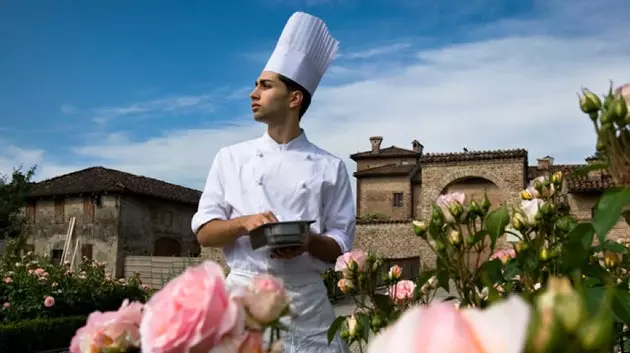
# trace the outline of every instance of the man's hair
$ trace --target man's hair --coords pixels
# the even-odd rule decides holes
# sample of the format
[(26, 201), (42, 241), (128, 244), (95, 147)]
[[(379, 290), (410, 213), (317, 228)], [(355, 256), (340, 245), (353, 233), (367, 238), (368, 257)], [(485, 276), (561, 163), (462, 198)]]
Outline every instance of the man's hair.
[(299, 116), (300, 120), (310, 106), (312, 97), (310, 93), (303, 87), (299, 84), (285, 76), (279, 74), (279, 80), (286, 85), (288, 92), (300, 91), (302, 93), (303, 99), (300, 106)]

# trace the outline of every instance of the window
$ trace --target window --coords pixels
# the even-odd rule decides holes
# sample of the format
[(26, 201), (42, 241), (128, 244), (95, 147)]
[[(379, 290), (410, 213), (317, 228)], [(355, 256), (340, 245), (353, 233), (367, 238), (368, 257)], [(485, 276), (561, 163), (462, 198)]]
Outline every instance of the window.
[(55, 249), (51, 251), (51, 262), (56, 265), (58, 265), (60, 264), (63, 252), (63, 250), (61, 249)]
[(402, 207), (403, 205), (403, 193), (393, 193), (392, 204), (393, 207)]
[(36, 204), (33, 200), (33, 202), (29, 202), (26, 207), (26, 216), (29, 221), (30, 222), (34, 224), (36, 220)]
[(94, 200), (89, 196), (85, 196), (83, 199), (83, 222), (86, 223), (90, 223), (94, 222)]
[(63, 199), (57, 199), (56, 198), (54, 208), (55, 206), (55, 223), (60, 224), (66, 223), (65, 222), (65, 211), (64, 209), (65, 203)]
[(81, 259), (86, 258), (89, 260), (92, 260), (93, 256), (93, 248), (92, 244), (82, 244), (81, 249)]

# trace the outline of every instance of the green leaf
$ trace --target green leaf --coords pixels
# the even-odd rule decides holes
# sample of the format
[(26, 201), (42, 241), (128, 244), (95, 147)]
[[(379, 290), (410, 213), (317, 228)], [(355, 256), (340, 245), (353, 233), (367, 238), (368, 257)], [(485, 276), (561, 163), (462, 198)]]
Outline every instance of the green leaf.
[(627, 211), (622, 212), (622, 215), (626, 221), (627, 224), (630, 225), (630, 210), (625, 210)]
[(489, 232), (486, 230), (481, 230), (474, 234), (473, 239), (473, 243), (470, 245), (471, 247), (477, 244), (485, 239), (485, 237), (489, 235)]
[(359, 321), (363, 330), (361, 334), (364, 341), (367, 342), (369, 338), (370, 326), (370, 322), (371, 322), (370, 318), (367, 314), (363, 313), (360, 313), (356, 315), (357, 320)]
[(595, 212), (592, 223), (600, 243), (604, 243), (608, 233), (616, 224), (620, 219), (622, 211), (625, 206), (630, 205), (630, 188), (617, 188), (606, 190), (596, 205)]
[(589, 223), (580, 223), (570, 232), (566, 236), (567, 240), (564, 251), (562, 253), (562, 262), (569, 270), (575, 267), (578, 267), (585, 262), (590, 254), (590, 248), (592, 244), (594, 233), (593, 226)]
[(505, 227), (509, 224), (510, 218), (508, 209), (506, 205), (502, 205), (502, 206), (488, 213), (485, 220), (485, 228), (488, 232), (491, 240), (491, 250), (493, 250), (497, 239), (505, 233)]
[(328, 339), (328, 340), (329, 345), (335, 337), (336, 333), (338, 332), (346, 318), (345, 316), (338, 316), (333, 322), (329, 328), (327, 333)]
[(616, 241), (606, 240), (601, 246), (602, 251), (607, 251), (624, 254), (628, 253), (628, 249), (624, 246)]
[[(482, 280), (482, 285), (491, 286), (496, 283), (503, 283), (503, 278), (502, 271), (503, 265), (500, 259), (495, 259), (488, 261), (484, 262), (480, 267), (480, 280)], [(486, 281), (490, 281), (490, 283), (483, 283)]]
[(626, 290), (622, 290), (616, 289), (613, 297), (612, 304), (612, 309), (614, 314), (617, 319), (627, 325), (630, 325), (630, 293)]
[(439, 286), (445, 290), (446, 292), (450, 292), (449, 277), (448, 265), (444, 264), (444, 261), (438, 258), (437, 265), (437, 275), (436, 275), (438, 282)]
[(385, 315), (383, 316), (388, 316), (391, 308), (389, 296), (384, 294), (374, 294), (372, 297), (373, 302), (377, 309)]

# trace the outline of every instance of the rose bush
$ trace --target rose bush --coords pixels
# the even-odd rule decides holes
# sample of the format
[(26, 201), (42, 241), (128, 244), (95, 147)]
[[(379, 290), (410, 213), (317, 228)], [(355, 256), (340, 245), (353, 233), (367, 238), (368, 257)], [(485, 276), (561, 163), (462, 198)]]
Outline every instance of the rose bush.
[[(148, 353), (253, 353), (257, 352), (280, 353), (284, 350), (279, 331), (283, 329), (280, 323), (280, 318), (291, 315), (287, 293), (280, 279), (269, 275), (262, 275), (254, 277), (250, 287), (230, 293), (226, 287), (225, 274), (218, 263), (206, 261), (198, 265), (187, 268), (184, 272), (170, 281), (144, 304), (137, 302), (130, 303), (126, 302), (117, 311), (93, 313), (84, 327), (78, 330), (72, 342), (71, 353), (111, 352), (127, 352), (133, 349)], [(264, 347), (263, 335), (267, 330), (270, 334), (268, 347)]]
[[(611, 186), (595, 206), (593, 220), (581, 223), (572, 213), (562, 191), (567, 176), (561, 171), (535, 178), (520, 193), (521, 200), (513, 204), (491, 205), (486, 194), (482, 200), (471, 200), (462, 192), (439, 195), (427, 220), (413, 221), (413, 230), (435, 254), (435, 263), (421, 273), (415, 283), (401, 279), (397, 268), (390, 268), (382, 288), (377, 287), (375, 277), (381, 271), (382, 259), (370, 252), (358, 257), (359, 250), (340, 256), (336, 269), (341, 277), (337, 286), (357, 302), (357, 309), (350, 315), (337, 317), (329, 329), (329, 340), (337, 331), (350, 344), (358, 344), (361, 351), (367, 343), (368, 352), (394, 351), (402, 352), (618, 352), (628, 348), (624, 337), (630, 322), (630, 251), (626, 242), (609, 239), (607, 235), (622, 217), (630, 224), (630, 117), (628, 113), (630, 85), (624, 85), (613, 91), (612, 86), (603, 101), (586, 89), (580, 99), (580, 107), (592, 120), (597, 136), (598, 162), (575, 171), (568, 177), (578, 177), (595, 169), (601, 169), (603, 177), (611, 179)], [(451, 304), (439, 303), (428, 305), (438, 289), (456, 294)], [(509, 234), (518, 239), (509, 247), (498, 248), (499, 239)], [(360, 267), (355, 258), (366, 258), (365, 265)]]
[(21, 261), (0, 268), (0, 323), (7, 323), (43, 317), (55, 317), (81, 315), (87, 315), (96, 310), (106, 311), (118, 308), (125, 299), (144, 302), (150, 294), (150, 288), (142, 284), (137, 276), (127, 279), (115, 279), (105, 270), (105, 264), (84, 259), (77, 271), (71, 271), (69, 264), (55, 265), (45, 258), (29, 253), (22, 257)]

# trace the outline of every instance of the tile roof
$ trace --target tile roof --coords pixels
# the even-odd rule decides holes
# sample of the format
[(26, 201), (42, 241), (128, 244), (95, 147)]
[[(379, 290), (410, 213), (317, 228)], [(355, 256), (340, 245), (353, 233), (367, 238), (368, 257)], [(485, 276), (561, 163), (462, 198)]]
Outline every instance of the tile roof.
[(476, 161), (493, 160), (508, 159), (527, 158), (528, 154), (526, 149), (512, 149), (508, 150), (473, 151), (452, 153), (436, 153), (424, 154), (419, 161), (424, 164), (429, 163), (442, 163), (455, 162)]
[[(579, 164), (559, 164), (555, 165), (550, 165), (551, 171), (549, 172), (554, 173), (558, 171), (562, 171), (566, 175), (572, 172), (577, 168), (583, 166), (583, 164), (577, 165)], [(527, 180), (530, 181), (536, 178), (545, 174), (544, 170), (540, 169), (536, 166), (528, 166), (527, 171)]]
[(567, 187), (567, 191), (571, 193), (590, 193), (601, 192), (607, 189), (615, 186), (613, 181), (611, 175), (603, 173), (598, 176), (578, 175), (573, 175), (569, 174), (566, 178)]
[(155, 179), (97, 166), (77, 171), (35, 183), (29, 197), (55, 196), (73, 194), (84, 194), (104, 192), (119, 193), (129, 193), (160, 198), (177, 202), (192, 204), (197, 204), (201, 195), (201, 191), (189, 188)]
[[(570, 193), (581, 193), (600, 192), (614, 186), (611, 176), (605, 172), (591, 176), (583, 174), (579, 175), (576, 173), (577, 169), (587, 165), (585, 164), (565, 164), (561, 165), (551, 165), (551, 174), (561, 170), (565, 176), (565, 178), (567, 185), (567, 191)], [(530, 166), (528, 169), (528, 182), (544, 174), (544, 171), (539, 169), (535, 166)], [(590, 157), (586, 160), (593, 160), (595, 159)]]
[(411, 176), (416, 168), (417, 164), (390, 164), (362, 170), (354, 173), (353, 175), (356, 177), (377, 176), (389, 176), (404, 175)]
[(373, 153), (372, 151), (368, 151), (360, 152), (350, 155), (350, 158), (353, 160), (368, 158), (391, 157), (420, 157), (420, 153), (414, 151), (401, 148), (394, 146), (384, 148), (380, 148), (379, 153)]

